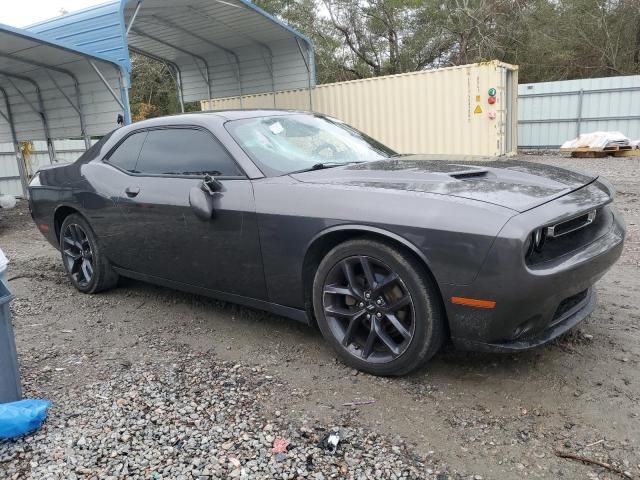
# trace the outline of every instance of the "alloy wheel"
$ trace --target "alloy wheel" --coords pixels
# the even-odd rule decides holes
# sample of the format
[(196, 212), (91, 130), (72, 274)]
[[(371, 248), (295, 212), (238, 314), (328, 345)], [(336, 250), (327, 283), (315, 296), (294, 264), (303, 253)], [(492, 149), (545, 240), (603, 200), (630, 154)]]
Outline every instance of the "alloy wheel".
[(323, 307), (326, 320), (334, 336), (349, 353), (367, 362), (378, 363), (390, 362), (403, 354), (410, 344), (415, 332), (415, 308), (409, 291), (400, 276), (384, 263), (370, 256), (352, 256), (339, 261), (327, 275), (323, 289)]
[(85, 287), (90, 284), (94, 274), (94, 262), (93, 252), (87, 234), (79, 224), (68, 224), (63, 233), (63, 257), (67, 271), (80, 287)]

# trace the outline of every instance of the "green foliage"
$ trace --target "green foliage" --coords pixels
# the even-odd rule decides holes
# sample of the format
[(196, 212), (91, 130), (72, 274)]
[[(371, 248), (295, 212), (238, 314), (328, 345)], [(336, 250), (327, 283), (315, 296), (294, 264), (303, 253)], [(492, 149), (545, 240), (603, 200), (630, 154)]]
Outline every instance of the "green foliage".
[(311, 38), (316, 45), (318, 82), (322, 83), (485, 61), (495, 59), (520, 65), (520, 80), (526, 82), (640, 73), (640, 0), (301, 0), (256, 0), (258, 5), (282, 19)]
[[(180, 112), (180, 108), (176, 92), (175, 80), (172, 71), (164, 64), (140, 55), (132, 54), (132, 71), (130, 95), (130, 100), (132, 119), (136, 121)], [(199, 102), (185, 103), (185, 111), (195, 111), (200, 110)]]

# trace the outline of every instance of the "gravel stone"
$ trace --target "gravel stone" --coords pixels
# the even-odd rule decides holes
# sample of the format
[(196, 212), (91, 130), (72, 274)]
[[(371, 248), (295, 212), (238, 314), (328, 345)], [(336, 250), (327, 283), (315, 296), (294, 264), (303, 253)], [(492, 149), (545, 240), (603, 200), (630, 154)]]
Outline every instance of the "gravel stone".
[[(270, 397), (275, 386), (253, 376), (250, 368), (218, 361), (210, 356), (198, 356), (183, 351), (180, 359), (171, 363), (147, 363), (116, 372), (104, 379), (79, 389), (66, 392), (56, 400), (43, 429), (15, 441), (0, 443), (0, 457), (5, 479), (27, 478), (68, 479), (78, 477), (109, 479), (151, 479), (249, 478), (253, 479), (336, 478), (364, 479), (383, 478), (428, 478), (427, 464), (382, 436), (359, 427), (342, 425), (339, 430), (342, 440), (335, 455), (330, 455), (318, 443), (331, 426), (317, 425), (310, 430), (279, 415), (269, 422), (263, 415), (261, 400)], [(288, 451), (275, 454), (271, 451), (274, 438), (290, 439)]]

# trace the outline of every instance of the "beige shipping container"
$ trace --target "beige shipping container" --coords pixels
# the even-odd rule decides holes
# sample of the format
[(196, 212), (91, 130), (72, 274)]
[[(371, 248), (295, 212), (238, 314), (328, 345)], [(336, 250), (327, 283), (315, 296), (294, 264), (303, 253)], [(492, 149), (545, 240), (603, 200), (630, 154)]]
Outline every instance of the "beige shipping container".
[[(322, 85), (313, 88), (310, 96), (308, 90), (298, 90), (202, 101), (202, 110), (217, 110), (233, 108), (273, 108), (310, 110), (326, 114), (344, 121), (401, 153), (421, 153), (445, 155), (495, 156), (515, 153), (517, 146), (517, 67), (496, 61)], [(495, 103), (491, 103), (491, 89), (495, 89)]]

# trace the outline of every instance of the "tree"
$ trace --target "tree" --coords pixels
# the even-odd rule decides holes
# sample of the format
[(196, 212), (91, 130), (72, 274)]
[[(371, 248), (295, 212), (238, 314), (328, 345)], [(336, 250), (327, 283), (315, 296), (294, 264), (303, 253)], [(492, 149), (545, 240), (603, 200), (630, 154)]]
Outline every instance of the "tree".
[(316, 44), (318, 79), (319, 83), (485, 61), (495, 59), (520, 65), (520, 79), (524, 82), (640, 73), (640, 0), (302, 0), (258, 0), (258, 4), (309, 36)]
[(446, 46), (446, 40), (442, 42), (438, 31), (428, 28), (420, 28), (420, 24), (430, 19), (430, 15), (425, 15), (425, 10), (429, 8), (428, 3), (417, 0), (374, 0), (367, 2), (356, 2), (349, 0), (323, 0), (332, 25), (351, 52), (350, 72), (357, 77), (361, 77), (400, 73), (406, 71), (419, 70), (439, 59)]
[(315, 0), (255, 0), (256, 4), (270, 13), (280, 18), (313, 41), (315, 49), (316, 75), (318, 84), (353, 79), (353, 74), (349, 71), (348, 60), (343, 47), (343, 43), (335, 34), (334, 28), (320, 9), (320, 4)]
[[(171, 71), (167, 65), (140, 55), (132, 54), (132, 71), (130, 95), (131, 113), (134, 121), (180, 112), (175, 80)], [(185, 111), (200, 110), (199, 102), (185, 103)]]
[(437, 64), (448, 47), (448, 39), (442, 36), (442, 27), (433, 22), (435, 2), (419, 0), (376, 0), (366, 1), (344, 0), (304, 0), (300, 2), (289, 0), (258, 0), (256, 4), (282, 19), (312, 39), (315, 45), (318, 77), (318, 82), (323, 83), (418, 70)]

